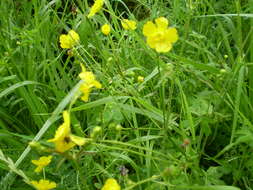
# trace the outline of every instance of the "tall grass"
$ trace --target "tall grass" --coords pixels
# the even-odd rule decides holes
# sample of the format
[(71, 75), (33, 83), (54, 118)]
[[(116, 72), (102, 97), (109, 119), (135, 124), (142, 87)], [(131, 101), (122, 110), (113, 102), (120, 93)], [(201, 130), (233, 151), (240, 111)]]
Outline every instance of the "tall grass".
[[(252, 174), (253, 163), (252, 159), (253, 79), (253, 33), (252, 29), (253, 19), (253, 1), (228, 0), (220, 1), (205, 0), (201, 1), (195, 0), (141, 0), (107, 1), (104, 10), (91, 19), (86, 17), (92, 2), (85, 0), (52, 0), (13, 1), (1, 0), (0, 5), (0, 148), (6, 157), (10, 157), (16, 164), (14, 165), (30, 176), (36, 176), (29, 161), (42, 154), (28, 148), (28, 142), (40, 140), (43, 145), (49, 145), (45, 140), (52, 137), (57, 127), (61, 124), (60, 117), (63, 109), (70, 109), (71, 113), (73, 133), (88, 138), (96, 126), (102, 126), (102, 133), (97, 140), (86, 147), (80, 158), (80, 171), (76, 172), (69, 161), (56, 157), (46, 173), (49, 178), (57, 182), (57, 189), (100, 189), (107, 178), (116, 177), (124, 190), (136, 189), (140, 190), (191, 189), (223, 190), (246, 189), (253, 189)], [(180, 38), (171, 51), (164, 54), (159, 54), (148, 47), (142, 33), (142, 27), (146, 22), (161, 16), (168, 18), (171, 25), (177, 28)], [(93, 71), (104, 88), (92, 92), (89, 102), (85, 103), (78, 99), (73, 103), (79, 83), (80, 63), (85, 64), (86, 68)], [(1, 189), (29, 189), (22, 179), (12, 174), (9, 170), (4, 159), (0, 159)], [(77, 48), (78, 53), (75, 57), (68, 56), (68, 52), (59, 46), (59, 36), (72, 28), (81, 36), (80, 44)], [(138, 28), (134, 31), (127, 31), (122, 28), (120, 22), (123, 17), (137, 20)], [(110, 23), (113, 29), (109, 36), (104, 36), (99, 29), (105, 23)], [(138, 75), (146, 77), (141, 84), (137, 79)], [(129, 171), (126, 176), (121, 169)], [(117, 126), (121, 126), (121, 130), (117, 130)]]

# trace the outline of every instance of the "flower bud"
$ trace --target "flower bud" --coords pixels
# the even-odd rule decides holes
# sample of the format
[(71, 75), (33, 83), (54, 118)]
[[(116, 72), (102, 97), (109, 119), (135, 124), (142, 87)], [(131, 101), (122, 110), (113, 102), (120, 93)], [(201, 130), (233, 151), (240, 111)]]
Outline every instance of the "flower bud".
[(124, 72), (125, 77), (126, 76), (131, 76), (129, 77), (134, 76), (135, 76), (135, 72), (131, 70), (128, 70)]
[(119, 124), (118, 125), (117, 124), (115, 128), (116, 130), (117, 131), (121, 131), (123, 127)]
[(94, 138), (98, 138), (96, 137), (101, 133), (102, 129), (100, 126), (96, 126), (93, 130), (90, 136), (90, 137), (94, 139)]
[(220, 73), (224, 74), (225, 73), (228, 71), (225, 69), (220, 69)]
[(163, 171), (162, 175), (165, 176), (177, 176), (179, 173), (180, 172), (178, 167), (174, 166), (176, 165), (172, 165), (170, 166)]
[(32, 142), (29, 142), (29, 146), (32, 148), (33, 148), (39, 152), (49, 152), (49, 149), (43, 146), (38, 142), (34, 141), (30, 141)]
[(72, 49), (70, 49), (67, 51), (67, 55), (70, 57), (74, 56), (74, 53)]
[(144, 81), (144, 77), (142, 76), (138, 76), (137, 80), (140, 84), (141, 83)]

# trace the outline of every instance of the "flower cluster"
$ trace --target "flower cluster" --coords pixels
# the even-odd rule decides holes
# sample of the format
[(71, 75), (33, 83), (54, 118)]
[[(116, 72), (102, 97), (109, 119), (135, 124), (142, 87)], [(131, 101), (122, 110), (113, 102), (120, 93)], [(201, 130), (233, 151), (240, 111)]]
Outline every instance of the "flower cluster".
[[(156, 19), (155, 18), (155, 22), (149, 21), (143, 25), (143, 34), (146, 38), (147, 43), (149, 47), (156, 50), (157, 52), (162, 53), (169, 52), (172, 48), (173, 44), (177, 41), (179, 37), (178, 36), (177, 29), (173, 27), (168, 27), (169, 25), (169, 20), (164, 17), (160, 17)], [(60, 36), (60, 46), (63, 48), (72, 48), (79, 43), (80, 39), (78, 34), (73, 30), (70, 30), (67, 35), (64, 34)], [(93, 6), (92, 6), (88, 15), (88, 19), (94, 16), (97, 12), (99, 12), (102, 7), (104, 3), (104, 0), (95, 0), (95, 2)], [(121, 22), (123, 29), (128, 30), (136, 30), (137, 28), (137, 24), (134, 20), (122, 19)], [(111, 26), (108, 24), (104, 24), (101, 28), (101, 30), (104, 35), (108, 35), (111, 31)]]
[[(71, 123), (70, 118), (70, 114), (67, 110), (63, 112), (63, 116), (64, 122), (58, 128), (55, 133), (55, 135), (53, 139), (49, 139), (48, 142), (52, 142), (55, 146), (54, 151), (59, 153), (63, 153), (69, 150), (75, 146), (77, 145), (81, 146), (85, 144), (87, 141), (85, 138), (73, 135), (71, 132), (71, 126), (70, 128)], [(45, 179), (41, 179), (40, 181), (30, 181), (31, 185), (38, 190), (48, 190), (53, 189), (56, 187), (56, 183)], [(37, 160), (32, 160), (32, 163), (37, 166), (34, 171), (37, 173), (41, 172), (51, 161), (53, 156), (49, 155), (51, 156), (43, 156), (41, 157)], [(33, 144), (35, 143), (30, 143)]]
[[(149, 21), (145, 23), (142, 30), (143, 34), (146, 38), (146, 41), (149, 47), (155, 50), (160, 53), (169, 52), (172, 48), (173, 44), (178, 40), (178, 36), (177, 29), (173, 27), (169, 27), (169, 21), (164, 17), (159, 17), (154, 21)], [(50, 148), (50, 152), (58, 153), (59, 155), (66, 156), (70, 155), (70, 158), (74, 160), (75, 159), (70, 150), (76, 146), (82, 146), (89, 142), (87, 138), (80, 137), (75, 135), (71, 133), (71, 122), (70, 115), (69, 111), (63, 111), (63, 122), (57, 129), (53, 138), (47, 141), (54, 144), (54, 149)], [(81, 99), (85, 102), (89, 101), (90, 94), (94, 88), (101, 89), (102, 85), (96, 78), (96, 77), (92, 71), (87, 71), (85, 67), (80, 63), (82, 71), (79, 76), (82, 82), (79, 89), (81, 93)], [(78, 51), (74, 51), (76, 46), (80, 43), (80, 38), (78, 33), (73, 30), (69, 30), (68, 34), (62, 34), (59, 39), (61, 48), (65, 49), (69, 49), (72, 53)], [(40, 179), (39, 181), (29, 180), (28, 183), (38, 190), (48, 190), (56, 188), (57, 184), (55, 182), (47, 180), (44, 175), (44, 179)], [(53, 157), (50, 155), (48, 156), (43, 156), (36, 160), (31, 161), (36, 167), (34, 172), (39, 173), (42, 171), (45, 176), (45, 167), (51, 163)], [(101, 190), (121, 190), (121, 187), (118, 183), (114, 178), (110, 178), (106, 180), (106, 181)], [(137, 29), (137, 23), (133, 20), (125, 19), (120, 20), (122, 28), (131, 32)], [(104, 4), (104, 0), (95, 0), (94, 4), (91, 8), (87, 17), (91, 18), (100, 11)], [(90, 139), (95, 140), (99, 135), (101, 131), (101, 127), (95, 127), (93, 131), (90, 136)], [(101, 28), (101, 32), (105, 35), (109, 35), (112, 27), (108, 24), (104, 24)], [(138, 76), (137, 79), (138, 83), (142, 83), (145, 82), (145, 78), (142, 76)], [(122, 128), (119, 124), (116, 129), (120, 131)], [(37, 145), (33, 143), (34, 146), (38, 146)]]
[(67, 49), (72, 48), (79, 43), (80, 39), (79, 35), (73, 30), (70, 30), (66, 36), (66, 34), (62, 34), (60, 37), (60, 45), (62, 48), (66, 48)]
[[(48, 180), (44, 179), (40, 179), (39, 181), (33, 181), (35, 180), (30, 181), (30, 183), (35, 189), (40, 190), (48, 190), (53, 189), (57, 186), (55, 182), (52, 182)], [(51, 159), (52, 161), (52, 157), (51, 155), (49, 156), (43, 156), (41, 157), (37, 160), (32, 160), (31, 162), (35, 165), (37, 166), (34, 171), (37, 173), (41, 172), (49, 163), (50, 165)]]

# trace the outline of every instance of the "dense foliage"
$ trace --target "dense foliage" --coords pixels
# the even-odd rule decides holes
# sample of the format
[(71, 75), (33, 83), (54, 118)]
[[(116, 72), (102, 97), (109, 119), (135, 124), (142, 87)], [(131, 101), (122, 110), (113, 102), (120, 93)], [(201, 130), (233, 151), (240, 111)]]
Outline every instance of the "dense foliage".
[(117, 190), (122, 189), (150, 190), (185, 189), (222, 190), (253, 189), (253, 33), (253, 0), (103, 0), (90, 1), (86, 0), (0, 0), (0, 189), (5, 190), (43, 189), (90, 189)]

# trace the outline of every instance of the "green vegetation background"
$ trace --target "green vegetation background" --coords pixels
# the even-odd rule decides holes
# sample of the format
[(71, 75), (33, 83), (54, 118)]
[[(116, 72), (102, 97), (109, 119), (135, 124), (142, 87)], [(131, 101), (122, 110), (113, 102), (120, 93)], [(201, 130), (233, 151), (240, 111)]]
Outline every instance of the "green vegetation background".
[[(89, 102), (85, 103), (79, 100), (72, 106), (72, 127), (75, 134), (87, 137), (95, 126), (101, 126), (103, 131), (96, 143), (87, 147), (87, 151), (82, 158), (82, 174), (85, 178), (87, 188), (78, 182), (78, 175), (69, 162), (62, 163), (59, 156), (46, 170), (48, 178), (58, 183), (57, 189), (99, 189), (108, 177), (116, 177), (124, 190), (134, 184), (136, 190), (199, 189), (232, 190), (236, 187), (249, 190), (253, 188), (253, 81), (253, 13), (253, 0), (110, 0), (103, 9), (109, 10), (101, 12), (91, 19), (86, 18), (91, 2), (84, 0), (0, 0), (0, 149), (14, 161), (24, 159), (18, 167), (29, 176), (37, 178), (30, 160), (37, 159), (40, 154), (33, 150), (21, 158), (21, 155), (28, 143), (35, 137), (40, 138), (38, 132), (42, 127), (47, 128), (41, 139), (44, 143), (53, 136), (55, 130), (61, 122), (60, 115), (73, 96), (72, 90), (79, 81), (78, 76), (80, 72), (79, 62), (85, 62), (103, 85), (103, 89), (94, 91)], [(142, 32), (143, 23), (161, 16), (168, 18), (171, 25), (177, 28), (180, 38), (169, 53), (159, 54), (147, 47)], [(59, 47), (59, 36), (70, 29), (74, 29), (79, 33), (81, 40), (80, 54), (82, 59), (67, 56), (67, 52)], [(0, 162), (0, 189), (22, 190), (31, 188), (18, 177), (9, 174), (9, 169), (4, 162)], [(121, 18), (130, 18), (138, 21), (138, 28), (135, 32), (124, 31), (115, 15)], [(114, 26), (110, 36), (104, 36), (100, 30), (101, 25), (107, 22)], [(137, 83), (138, 75), (146, 77), (143, 83)], [(118, 123), (124, 128), (120, 131), (115, 130)], [(128, 169), (128, 175), (122, 174), (122, 168)]]

